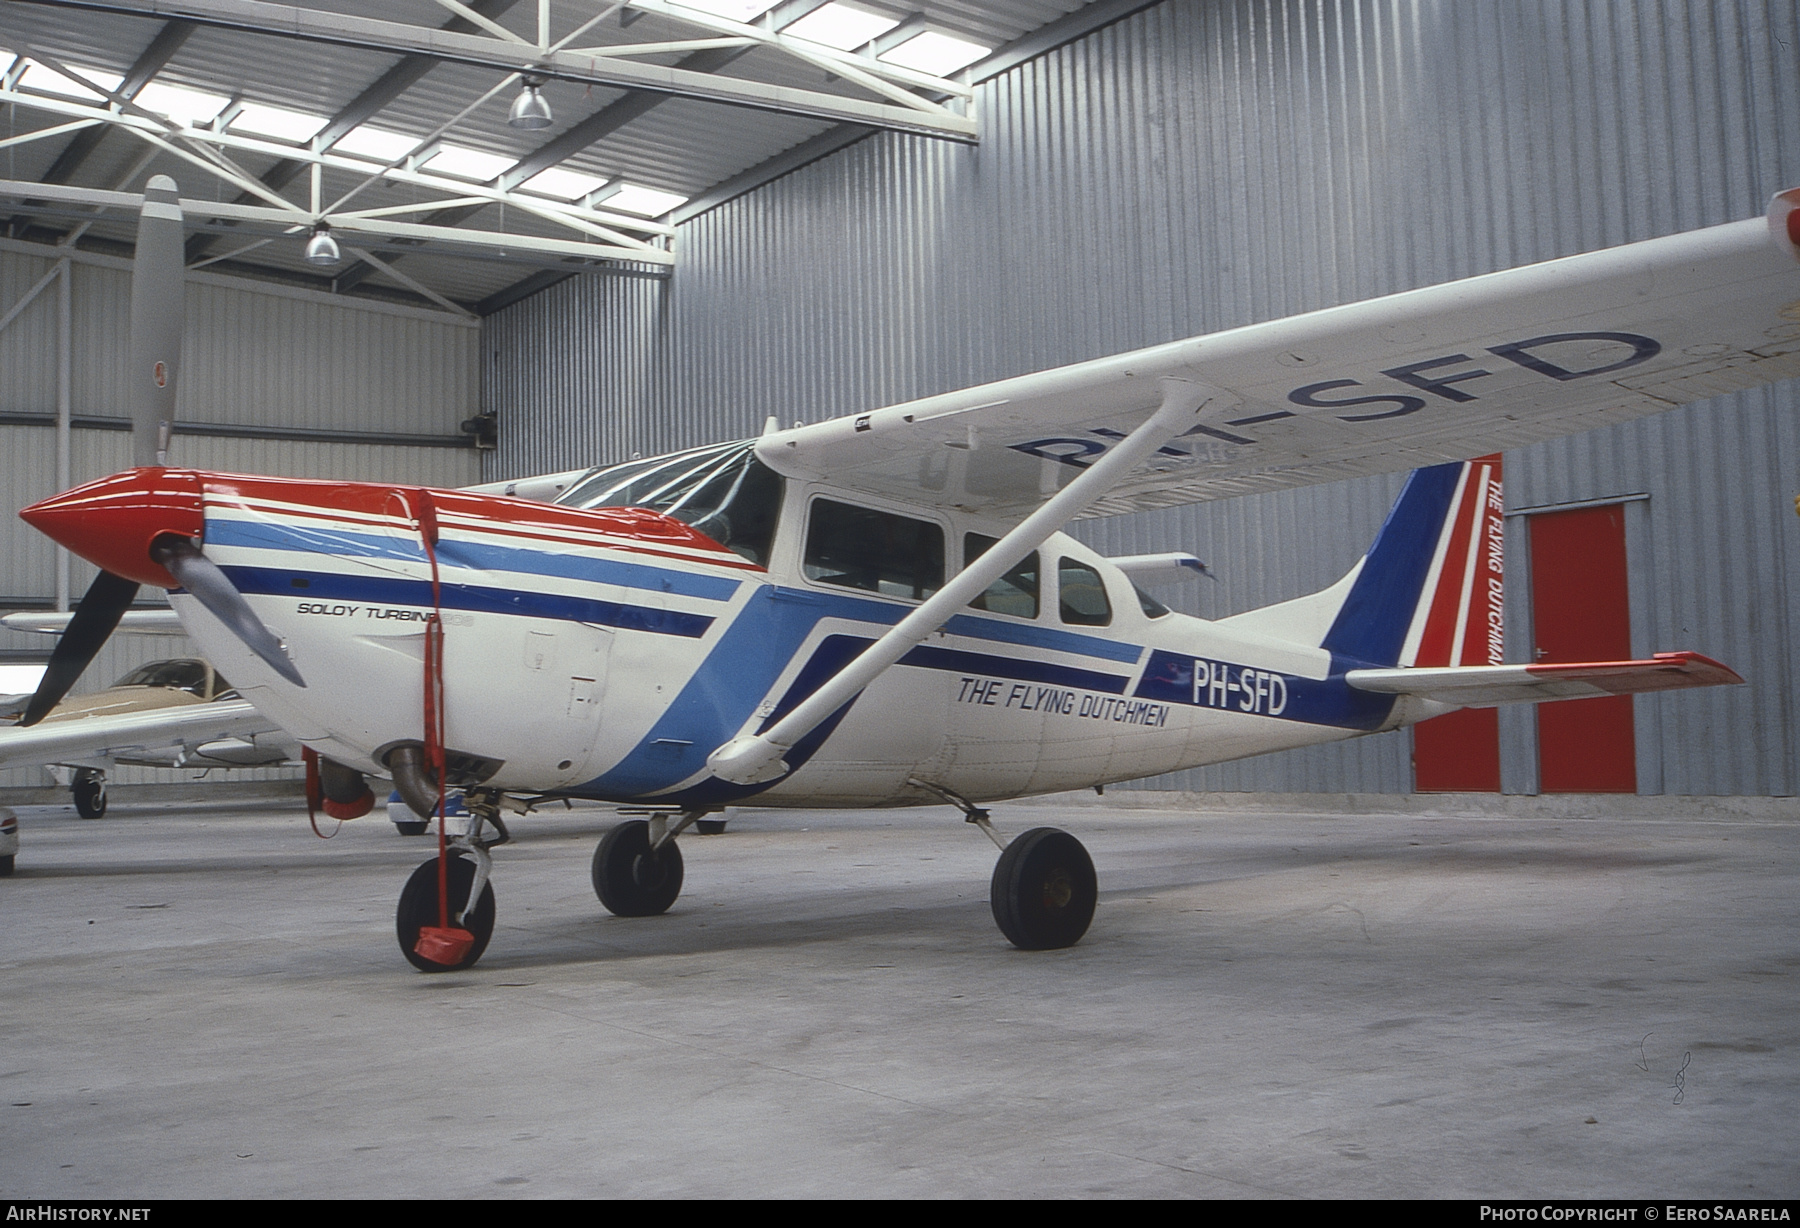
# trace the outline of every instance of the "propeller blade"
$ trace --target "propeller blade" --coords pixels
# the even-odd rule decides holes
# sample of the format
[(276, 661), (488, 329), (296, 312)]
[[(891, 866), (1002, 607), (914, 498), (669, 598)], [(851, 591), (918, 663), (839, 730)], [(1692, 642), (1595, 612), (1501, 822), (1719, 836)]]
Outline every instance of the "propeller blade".
[(39, 722), (62, 700), (109, 637), (139, 590), (138, 582), (101, 570), (77, 606), (67, 628), (58, 641), (37, 690), (31, 699), (19, 724), (28, 727)]
[(281, 642), (258, 617), (222, 570), (202, 553), (191, 540), (174, 535), (160, 537), (151, 549), (151, 557), (168, 571), (176, 581), (268, 665), (297, 686), (305, 687), (304, 679), (287, 655)]
[(133, 465), (140, 467), (165, 465), (175, 415), (176, 379), (181, 353), (185, 300), (185, 281), (182, 214), (175, 180), (158, 174), (147, 182), (139, 220), (130, 309), (131, 364), (127, 392), (133, 424)]

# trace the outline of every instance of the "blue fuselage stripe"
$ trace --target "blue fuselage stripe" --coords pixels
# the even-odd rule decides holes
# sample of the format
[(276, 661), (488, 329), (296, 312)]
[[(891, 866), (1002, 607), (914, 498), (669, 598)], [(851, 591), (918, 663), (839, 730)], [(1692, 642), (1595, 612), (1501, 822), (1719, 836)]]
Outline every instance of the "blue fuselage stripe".
[(1091, 657), (1133, 665), (1142, 653), (1138, 645), (1022, 623), (1016, 623), (958, 613), (947, 622), (946, 630), (952, 634)]
[[(441, 584), (442, 607), (448, 609), (583, 622), (624, 629), (689, 638), (703, 637), (715, 620), (709, 616), (574, 596), (503, 589), (455, 583)], [(432, 608), (432, 594), (430, 581), (243, 566), (226, 566), (222, 569), (242, 593), (279, 595), (303, 601), (337, 601)]]
[[(724, 602), (735, 596), (741, 580), (595, 556), (592, 547), (571, 546), (571, 552), (448, 538), (441, 539), (436, 550), (442, 565), (488, 571), (543, 575)], [(308, 526), (209, 517), (205, 540), (211, 545), (368, 558), (390, 558), (418, 562), (426, 558), (421, 544), (401, 538)]]

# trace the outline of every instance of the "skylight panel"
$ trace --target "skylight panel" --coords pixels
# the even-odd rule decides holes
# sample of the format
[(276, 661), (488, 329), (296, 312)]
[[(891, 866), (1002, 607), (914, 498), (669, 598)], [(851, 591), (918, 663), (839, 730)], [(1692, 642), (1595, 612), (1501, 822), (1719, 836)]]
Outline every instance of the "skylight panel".
[(189, 88), (153, 82), (143, 87), (133, 100), (138, 105), (180, 124), (192, 127), (213, 120), (230, 103), (227, 97)]
[(779, 0), (672, 0), (676, 6), (690, 8), (721, 17), (745, 23), (749, 23), (772, 9)]
[(391, 162), (405, 155), (417, 146), (418, 138), (363, 124), (347, 133), (331, 146), (331, 150), (384, 163)]
[[(19, 79), (20, 86), (44, 93), (86, 102), (107, 103), (105, 96), (83, 87), (64, 75), (41, 64), (30, 63)], [(70, 69), (105, 89), (116, 92), (123, 79), (122, 75), (81, 65), (69, 64)]]
[(987, 56), (992, 49), (983, 45), (932, 31), (925, 31), (877, 57), (880, 61), (942, 77), (947, 76)]
[(452, 175), (485, 183), (492, 180), (516, 164), (516, 159), (494, 155), (454, 145), (445, 145), (423, 165), (435, 173)]
[(231, 130), (301, 144), (308, 142), (325, 126), (326, 118), (270, 105), (246, 103), (230, 123)]
[(809, 41), (846, 51), (854, 50), (900, 24), (899, 18), (867, 12), (834, 2), (827, 4), (786, 27), (784, 33)]
[(649, 217), (658, 217), (686, 202), (687, 197), (642, 187), (629, 185), (598, 203), (597, 207)]
[(541, 172), (520, 185), (521, 189), (566, 201), (578, 200), (601, 187), (608, 181), (605, 177), (575, 172), (553, 167)]

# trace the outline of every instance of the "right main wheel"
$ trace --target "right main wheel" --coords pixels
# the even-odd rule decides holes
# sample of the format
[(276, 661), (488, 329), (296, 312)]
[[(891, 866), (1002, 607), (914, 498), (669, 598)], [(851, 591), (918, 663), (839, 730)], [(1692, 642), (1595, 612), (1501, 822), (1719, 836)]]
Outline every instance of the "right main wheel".
[(996, 865), (991, 884), (991, 907), (997, 924), (1007, 939), (1022, 950), (1064, 949), (1077, 943), (1089, 928), (1097, 901), (1097, 879), (1091, 858), (1077, 838), (1059, 829), (1044, 827), (1025, 832), (1006, 845)]
[(651, 850), (648, 822), (637, 820), (623, 823), (609, 831), (598, 845), (592, 863), (592, 884), (601, 903), (614, 915), (632, 917), (657, 915), (666, 912), (678, 896), (684, 879), (684, 864), (677, 842), (669, 840), (654, 854)]

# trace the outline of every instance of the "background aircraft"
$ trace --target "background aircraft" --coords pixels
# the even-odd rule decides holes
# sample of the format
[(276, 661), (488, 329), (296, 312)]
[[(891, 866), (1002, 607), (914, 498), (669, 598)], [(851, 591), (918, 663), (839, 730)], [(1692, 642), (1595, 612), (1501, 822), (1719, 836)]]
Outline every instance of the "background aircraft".
[[(446, 782), (463, 785), (472, 820), (449, 857), (422, 865), (400, 897), (401, 947), (418, 967), (466, 966), (482, 953), (493, 924), (489, 847), (506, 839), (501, 809), (569, 795), (636, 804), (649, 816), (611, 831), (596, 851), (592, 878), (604, 905), (628, 916), (665, 911), (681, 888), (678, 832), (704, 812), (752, 796), (759, 805), (955, 805), (1003, 846), (991, 892), (998, 925), (1020, 947), (1065, 947), (1085, 933), (1096, 898), (1094, 868), (1076, 839), (1047, 827), (1002, 842), (978, 802), (1125, 779), (1398, 727), (1459, 707), (1738, 681), (1729, 669), (1691, 653), (1567, 666), (1498, 664), (1498, 465), (1464, 459), (1800, 373), (1800, 190), (1759, 218), (1155, 347), (585, 476), (547, 505), (495, 493), (241, 477), (165, 468), (177, 339), (133, 332), (138, 468), (43, 501), (21, 514), (102, 569), (58, 649), (64, 676), (84, 662), (141, 583), (163, 586), (187, 629), (261, 710), (331, 762), (347, 788), (387, 772), (417, 809), (431, 808)], [(1123, 570), (1058, 532), (1069, 519), (1410, 468), (1415, 471), (1364, 562), (1325, 592), (1213, 623), (1172, 613), (1134, 590)], [(152, 180), (140, 242), (133, 319), (154, 318), (180, 271), (154, 252), (180, 238), (173, 183)], [(32, 706), (56, 699), (49, 677)]]
[[(116, 765), (204, 769), (267, 766), (299, 759), (300, 746), (242, 700), (210, 663), (197, 657), (150, 662), (129, 672), (105, 690), (62, 700), (32, 729), (0, 727), (0, 767), (37, 763), (71, 770), (67, 780), (77, 812), (84, 818), (100, 818), (107, 809), (106, 772)], [(0, 622), (17, 629), (60, 629), (68, 615), (6, 615)], [(164, 634), (169, 630), (158, 622), (153, 629)]]

